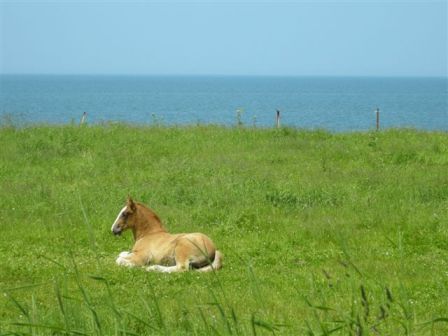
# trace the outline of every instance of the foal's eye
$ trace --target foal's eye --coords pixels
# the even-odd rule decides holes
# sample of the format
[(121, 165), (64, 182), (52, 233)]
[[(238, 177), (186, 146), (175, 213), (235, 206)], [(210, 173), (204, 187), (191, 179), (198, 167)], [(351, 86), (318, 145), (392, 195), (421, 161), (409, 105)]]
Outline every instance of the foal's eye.
[(125, 218), (129, 215), (128, 214), (127, 212), (123, 212), (121, 216), (121, 217)]

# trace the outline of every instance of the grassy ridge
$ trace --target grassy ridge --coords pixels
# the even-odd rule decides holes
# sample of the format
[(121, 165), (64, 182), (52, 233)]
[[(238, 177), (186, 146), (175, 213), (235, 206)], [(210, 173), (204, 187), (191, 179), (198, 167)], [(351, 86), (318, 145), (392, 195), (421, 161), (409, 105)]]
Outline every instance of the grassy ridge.
[[(448, 137), (446, 133), (393, 130), (369, 133), (333, 134), (322, 131), (279, 130), (213, 127), (135, 127), (123, 125), (0, 128), (0, 195), (1, 199), (0, 292), (0, 334), (86, 334), (90, 335), (133, 334), (263, 334), (394, 334), (442, 335), (448, 333)], [(119, 238), (111, 236), (110, 227), (128, 194), (154, 208), (171, 232), (201, 231), (211, 236), (225, 256), (224, 269), (216, 274), (152, 274), (139, 269), (119, 268), (113, 263), (118, 253), (132, 246), (131, 233)]]

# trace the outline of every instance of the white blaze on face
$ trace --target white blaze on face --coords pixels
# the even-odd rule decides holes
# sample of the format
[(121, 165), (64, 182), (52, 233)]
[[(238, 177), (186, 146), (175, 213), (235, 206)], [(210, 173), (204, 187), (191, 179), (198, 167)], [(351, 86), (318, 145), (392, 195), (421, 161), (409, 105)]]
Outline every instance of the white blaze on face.
[(111, 228), (112, 233), (114, 229), (114, 227), (117, 223), (124, 211), (126, 210), (127, 206), (125, 206), (119, 213)]

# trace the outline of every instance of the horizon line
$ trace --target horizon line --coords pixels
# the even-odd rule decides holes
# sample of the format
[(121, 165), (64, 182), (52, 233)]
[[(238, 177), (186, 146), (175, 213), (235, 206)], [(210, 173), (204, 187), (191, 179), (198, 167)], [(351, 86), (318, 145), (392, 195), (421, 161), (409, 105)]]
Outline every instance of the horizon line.
[(314, 77), (329, 78), (333, 77), (358, 78), (364, 78), (368, 77), (372, 78), (444, 78), (448, 79), (448, 73), (444, 75), (433, 75), (411, 74), (407, 75), (399, 74), (382, 74), (378, 75), (366, 74), (354, 74), (350, 75), (340, 74), (218, 74), (220, 73), (212, 74), (179, 74), (159, 73), (161, 74), (153, 73), (14, 73), (0, 73), (0, 76), (79, 76), (120, 77), (278, 77), (290, 78), (305, 77)]

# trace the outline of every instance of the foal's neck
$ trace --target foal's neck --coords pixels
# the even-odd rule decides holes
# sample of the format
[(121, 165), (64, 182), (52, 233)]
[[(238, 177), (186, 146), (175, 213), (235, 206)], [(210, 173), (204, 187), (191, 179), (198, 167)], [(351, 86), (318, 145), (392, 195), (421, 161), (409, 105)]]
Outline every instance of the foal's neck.
[(167, 232), (163, 226), (161, 221), (157, 215), (150, 210), (144, 207), (140, 207), (138, 214), (137, 224), (132, 228), (133, 234), (135, 241), (148, 235), (159, 232)]

